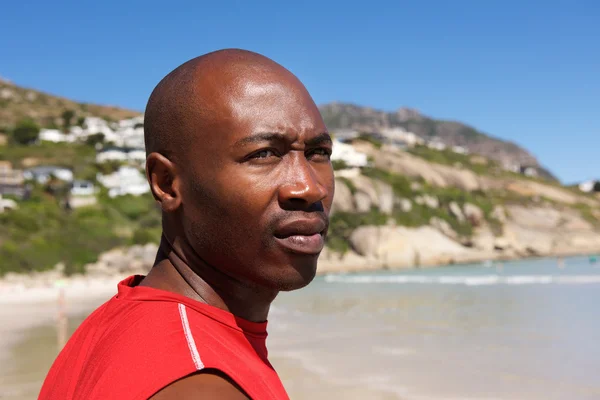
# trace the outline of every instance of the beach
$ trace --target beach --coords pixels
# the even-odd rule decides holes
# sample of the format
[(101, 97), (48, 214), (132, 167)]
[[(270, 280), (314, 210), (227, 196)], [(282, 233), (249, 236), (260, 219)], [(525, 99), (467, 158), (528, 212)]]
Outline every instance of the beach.
[[(600, 264), (592, 264), (587, 257), (573, 257), (559, 263), (556, 258), (396, 271), (381, 271), (320, 276), (304, 290), (279, 295), (270, 313), (268, 346), (271, 361), (278, 371), (292, 399), (432, 399), (600, 399), (600, 386), (596, 374), (600, 367), (600, 323), (597, 317), (597, 306), (600, 302)], [(57, 350), (57, 288), (25, 289), (10, 298), (1, 295), (0, 398), (4, 400), (34, 399)], [(115, 293), (117, 279), (113, 276), (87, 285), (82, 282), (64, 289), (71, 333), (91, 310)]]

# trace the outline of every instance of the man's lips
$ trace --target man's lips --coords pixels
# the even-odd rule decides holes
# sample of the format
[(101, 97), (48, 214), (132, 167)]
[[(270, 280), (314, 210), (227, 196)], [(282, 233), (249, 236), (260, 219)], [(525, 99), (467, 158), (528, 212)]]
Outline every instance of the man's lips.
[(287, 221), (276, 229), (274, 235), (277, 242), (287, 250), (291, 252), (310, 255), (315, 255), (320, 253), (324, 246), (324, 235), (327, 228), (327, 222), (319, 218), (317, 219), (300, 219)]

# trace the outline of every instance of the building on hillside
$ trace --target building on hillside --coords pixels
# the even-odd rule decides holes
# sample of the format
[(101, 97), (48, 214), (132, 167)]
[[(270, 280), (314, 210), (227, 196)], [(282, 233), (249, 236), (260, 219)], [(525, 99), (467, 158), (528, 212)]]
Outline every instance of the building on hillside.
[(0, 146), (4, 146), (8, 144), (8, 136), (5, 134), (0, 133)]
[(582, 192), (589, 193), (596, 192), (600, 192), (600, 181), (598, 180), (592, 180), (584, 182), (583, 182), (579, 184), (579, 188)]
[(70, 169), (62, 167), (54, 166), (39, 166), (37, 167), (31, 168), (24, 171), (23, 174), (25, 180), (34, 180), (41, 184), (45, 184), (53, 177), (62, 181), (67, 182), (73, 182), (73, 173)]
[(16, 170), (12, 168), (12, 164), (7, 161), (0, 161), (0, 195), (11, 195), (16, 196), (22, 198), (25, 194), (26, 190), (24, 184), (25, 179), (22, 170)]
[(522, 165), (519, 168), (519, 173), (525, 176), (534, 178), (539, 176), (539, 173), (536, 167), (532, 166)]
[(96, 158), (96, 163), (104, 163), (110, 161), (125, 162), (129, 162), (141, 164), (144, 164), (146, 160), (146, 154), (145, 150), (137, 148), (107, 148), (97, 153)]
[(93, 183), (89, 181), (81, 180), (76, 180), (72, 183), (67, 202), (69, 208), (78, 208), (87, 206), (91, 206), (97, 204), (97, 200), (96, 195), (97, 190)]
[(359, 136), (360, 134), (358, 131), (350, 129), (342, 129), (332, 132), (332, 136), (338, 141), (344, 143), (348, 143)]
[(129, 151), (128, 150), (127, 156), (129, 161), (133, 162), (144, 163), (146, 162), (146, 151), (141, 149), (133, 149)]
[(92, 182), (84, 180), (74, 180), (71, 185), (70, 194), (73, 196), (94, 196), (96, 192), (96, 188)]
[(103, 186), (109, 189), (109, 197), (115, 197), (130, 194), (136, 196), (148, 193), (150, 189), (145, 176), (137, 168), (125, 166), (122, 166), (114, 173), (106, 175), (98, 174), (97, 179)]
[(63, 142), (70, 143), (74, 142), (76, 140), (76, 136), (71, 133), (66, 134), (57, 129), (41, 129), (39, 133), (38, 139), (41, 141), (59, 143)]
[(139, 116), (128, 119), (125, 119), (118, 122), (118, 125), (119, 129), (132, 128), (136, 128), (143, 127), (144, 119), (144, 115)]
[(13, 200), (11, 199), (5, 199), (3, 198), (1, 192), (0, 194), (0, 213), (2, 213), (9, 210), (13, 210), (18, 208), (18, 204)]
[(421, 138), (412, 132), (408, 132), (404, 129), (399, 127), (392, 128), (386, 128), (382, 129), (380, 133), (383, 138), (385, 143), (397, 147), (404, 148), (408, 148), (423, 144), (426, 142)]
[(447, 145), (444, 143), (436, 139), (429, 141), (426, 144), (427, 147), (435, 150), (442, 151), (446, 150), (447, 149)]
[(462, 146), (452, 146), (451, 149), (454, 152), (458, 154), (467, 155), (469, 154), (469, 150), (466, 148)]
[(126, 149), (118, 148), (107, 148), (97, 153), (96, 158), (96, 163), (103, 163), (111, 161), (124, 162), (128, 160), (127, 151)]
[(354, 167), (364, 167), (368, 165), (368, 159), (367, 154), (358, 151), (352, 145), (345, 143), (341, 142), (336, 139), (333, 143), (333, 147), (331, 157), (331, 161), (341, 161), (345, 163), (345, 165), (351, 168)]

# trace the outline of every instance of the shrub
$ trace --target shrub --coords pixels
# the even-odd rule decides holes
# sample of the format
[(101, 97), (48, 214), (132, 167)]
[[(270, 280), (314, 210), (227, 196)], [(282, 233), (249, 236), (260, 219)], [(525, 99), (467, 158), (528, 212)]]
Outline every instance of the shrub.
[(66, 132), (71, 125), (72, 120), (75, 116), (75, 112), (72, 110), (65, 110), (61, 115), (61, 117), (63, 121), (63, 127)]
[(34, 142), (38, 139), (40, 128), (34, 120), (28, 119), (24, 119), (17, 123), (12, 133), (12, 138), (15, 143), (26, 145), (30, 144)]
[(361, 133), (356, 139), (356, 140), (360, 140), (368, 142), (372, 144), (375, 148), (380, 149), (383, 145), (382, 141), (371, 135), (365, 133)]
[(332, 162), (332, 166), (334, 170), (340, 170), (347, 169), (348, 167), (347, 163), (345, 161), (341, 160), (333, 160)]
[(413, 195), (413, 191), (411, 187), (411, 181), (407, 177), (400, 175), (391, 173), (377, 168), (367, 167), (368, 168), (363, 168), (362, 173), (363, 175), (373, 179), (379, 180), (389, 184), (392, 188), (395, 194), (400, 197), (410, 197)]

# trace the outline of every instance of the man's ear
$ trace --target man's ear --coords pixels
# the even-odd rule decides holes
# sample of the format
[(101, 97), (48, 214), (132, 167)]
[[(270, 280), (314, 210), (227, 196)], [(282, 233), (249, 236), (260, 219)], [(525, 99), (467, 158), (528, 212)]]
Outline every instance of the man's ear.
[(180, 179), (177, 168), (171, 161), (161, 154), (157, 153), (152, 153), (148, 155), (146, 162), (146, 175), (153, 195), (157, 202), (161, 203), (161, 207), (164, 212), (172, 212), (179, 208), (181, 204)]

